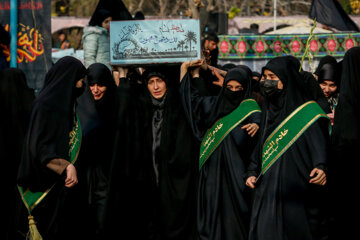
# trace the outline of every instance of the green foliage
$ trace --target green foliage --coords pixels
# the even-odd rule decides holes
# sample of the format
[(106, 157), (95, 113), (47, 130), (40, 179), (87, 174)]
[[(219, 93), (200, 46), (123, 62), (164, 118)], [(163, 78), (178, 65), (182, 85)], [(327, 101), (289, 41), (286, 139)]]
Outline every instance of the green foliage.
[(228, 12), (228, 18), (231, 19), (232, 19), (241, 12), (241, 9), (233, 6)]
[(350, 1), (348, 0), (338, 0), (347, 14), (351, 14), (352, 13), (352, 9), (350, 3)]
[[(96, 8), (97, 4), (98, 4), (99, 0), (70, 0), (69, 3), (69, 14), (70, 16), (83, 17), (87, 17), (92, 16), (93, 13)], [(52, 6), (52, 16), (57, 16), (56, 12), (55, 11), (55, 7), (57, 0), (54, 0), (51, 2)]]
[(316, 27), (316, 19), (314, 19), (313, 27), (311, 29), (310, 34), (307, 40), (306, 47), (303, 55), (301, 59), (301, 62), (299, 72), (301, 72), (303, 63), (305, 59), (306, 56), (308, 59), (309, 65), (311, 65), (311, 54), (309, 52), (310, 46), (310, 42), (314, 36), (313, 32)]

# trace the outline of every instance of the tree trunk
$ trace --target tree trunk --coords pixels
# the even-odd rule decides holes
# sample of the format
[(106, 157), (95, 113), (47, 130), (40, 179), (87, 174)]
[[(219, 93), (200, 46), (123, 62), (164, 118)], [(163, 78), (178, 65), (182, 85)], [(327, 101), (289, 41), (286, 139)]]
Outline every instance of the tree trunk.
[(143, 9), (144, 0), (141, 0), (140, 3), (139, 3), (137, 8), (135, 12), (142, 11)]
[(183, 5), (184, 0), (177, 0), (174, 6), (173, 5), (173, 10), (172, 10), (170, 15), (181, 15), (179, 14), (178, 13), (179, 9), (181, 5)]
[(189, 7), (191, 11), (191, 14), (193, 19), (200, 19), (200, 13), (199, 9), (195, 6), (194, 0), (188, 0)]

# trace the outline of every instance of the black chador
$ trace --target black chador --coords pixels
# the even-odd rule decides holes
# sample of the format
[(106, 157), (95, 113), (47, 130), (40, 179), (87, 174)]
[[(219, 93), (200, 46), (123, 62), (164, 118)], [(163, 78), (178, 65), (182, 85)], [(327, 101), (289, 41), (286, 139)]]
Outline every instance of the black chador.
[[(320, 87), (318, 82), (311, 72), (305, 71), (303, 71), (303, 70), (299, 72), (301, 76), (303, 79), (307, 93), (306, 95), (308, 96), (309, 100), (313, 100), (317, 102), (321, 108), (326, 112), (324, 113), (330, 113), (331, 111), (330, 106)], [(289, 59), (288, 60), (293, 62), (293, 64), (295, 64), (296, 69), (300, 69), (301, 64), (299, 60), (296, 58), (292, 56), (288, 56), (284, 57)], [(324, 57), (321, 62), (321, 64), (323, 64), (327, 61), (329, 61), (327, 57)]]
[[(248, 135), (241, 127), (248, 123), (260, 123), (260, 113), (254, 113), (237, 126), (227, 135), (210, 156), (200, 169), (197, 205), (197, 227), (200, 240), (216, 240), (225, 239), (229, 240), (236, 239), (247, 239), (248, 233), (249, 209), (249, 197), (246, 193), (244, 177), (251, 153), (255, 146), (256, 140)], [(195, 136), (199, 142), (203, 141), (206, 132), (216, 122), (221, 118), (226, 116), (234, 111), (244, 99), (250, 98), (252, 93), (251, 82), (252, 73), (247, 67), (243, 66), (229, 70), (227, 74), (222, 88), (218, 96), (202, 96), (196, 87), (200, 85), (195, 81), (201, 81), (201, 78), (191, 78), (188, 72), (181, 81), (182, 102), (188, 122), (189, 121)], [(232, 80), (241, 84), (243, 90), (237, 91), (233, 91), (227, 88), (227, 83)]]
[[(77, 106), (76, 111), (79, 116), (82, 129), (82, 144), (78, 164), (78, 170), (79, 186), (81, 190), (81, 196), (83, 199), (82, 211), (83, 219), (79, 224), (83, 225), (89, 229), (84, 236), (88, 239), (101, 239), (103, 224), (103, 216), (108, 184), (108, 173), (110, 166), (113, 142), (113, 126), (114, 128), (113, 115), (114, 111), (116, 86), (110, 71), (103, 63), (94, 63), (88, 67), (86, 75), (86, 87), (85, 91), (77, 100)], [(95, 99), (91, 90), (95, 85), (97, 89), (101, 89), (101, 98)], [(98, 90), (93, 92), (98, 95)]]
[(332, 191), (333, 208), (335, 211), (335, 220), (334, 224), (335, 234), (331, 239), (350, 239), (357, 235), (358, 221), (354, 221), (359, 213), (359, 209), (358, 204), (360, 200), (358, 192), (359, 181), (358, 172), (360, 165), (358, 160), (359, 156), (358, 150), (360, 145), (360, 116), (359, 112), (360, 106), (359, 96), (360, 92), (360, 47), (353, 47), (345, 54), (342, 65), (343, 69), (341, 77), (340, 89), (338, 103), (335, 113), (332, 138), (333, 156), (329, 170), (332, 176), (330, 184)]
[[(328, 135), (327, 130), (328, 119), (322, 118), (311, 124), (307, 129), (267, 170), (258, 180), (255, 185), (255, 192), (252, 210), (249, 239), (254, 240), (268, 240), (325, 239), (327, 236), (326, 213), (325, 208), (327, 203), (325, 187), (310, 183), (312, 171), (316, 168), (320, 170), (327, 170)], [(279, 78), (284, 87), (279, 87), (278, 80), (270, 79), (273, 75), (269, 74), (267, 79), (260, 81), (260, 88), (264, 97), (263, 113), (260, 130), (260, 140), (254, 153), (249, 168), (248, 176), (259, 176), (262, 168), (262, 158), (263, 145), (272, 132), (298, 107), (312, 99), (307, 90), (303, 78), (299, 73), (298, 66), (289, 57), (280, 57), (270, 60), (263, 70), (263, 74), (268, 69)], [(284, 135), (293, 130), (289, 129)]]
[(16, 239), (16, 235), (20, 236), (14, 228), (15, 222), (19, 220), (14, 215), (16, 198), (18, 200), (18, 195), (16, 185), (17, 171), (20, 163), (23, 144), (29, 121), (33, 101), (35, 97), (33, 90), (28, 87), (26, 81), (26, 76), (22, 70), (14, 68), (9, 68), (0, 72), (0, 108), (2, 112), (2, 116), (0, 119), (0, 159), (4, 162), (2, 164), (4, 171), (1, 177), (1, 182), (3, 182), (5, 186), (4, 197), (5, 219), (7, 219), (5, 227), (8, 231), (3, 235), (5, 239)]
[[(105, 228), (107, 233), (124, 235), (132, 239), (152, 239), (171, 240), (196, 239), (195, 229), (197, 172), (196, 167), (199, 149), (198, 145), (193, 137), (191, 129), (186, 120), (181, 106), (177, 86), (179, 81), (177, 75), (164, 73), (165, 68), (153, 68), (148, 70), (143, 74), (144, 85), (139, 85), (137, 79), (120, 78), (120, 84), (117, 90), (115, 140), (113, 162), (110, 175), (109, 201), (107, 206)], [(153, 97), (147, 89), (148, 79), (156, 76), (165, 81), (167, 88), (166, 93), (160, 98)], [(171, 85), (170, 81), (176, 83)]]
[(35, 208), (31, 214), (35, 217), (39, 231), (44, 239), (76, 239), (75, 232), (78, 230), (76, 224), (76, 199), (71, 197), (77, 190), (76, 186), (72, 188), (65, 187), (66, 169), (70, 164), (70, 133), (74, 130), (76, 125), (75, 106), (76, 97), (80, 96), (83, 92), (83, 88), (78, 88), (77, 83), (85, 77), (85, 68), (80, 61), (72, 57), (64, 57), (56, 62), (46, 75), (44, 86), (34, 102), (31, 113), (29, 127), (25, 138), (23, 152), (18, 174), (18, 184), (25, 189), (29, 188), (32, 192), (45, 192), (50, 188), (49, 192)]

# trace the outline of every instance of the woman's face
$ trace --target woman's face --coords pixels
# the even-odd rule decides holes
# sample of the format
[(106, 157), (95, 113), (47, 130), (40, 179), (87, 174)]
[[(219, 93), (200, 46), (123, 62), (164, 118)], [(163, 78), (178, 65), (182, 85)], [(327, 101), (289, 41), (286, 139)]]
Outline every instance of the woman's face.
[(264, 81), (265, 79), (270, 80), (278, 80), (278, 84), (277, 88), (281, 90), (282, 88), (283, 90), (283, 84), (277, 75), (271, 71), (267, 69), (265, 69), (260, 81)]
[(165, 81), (161, 78), (157, 76), (154, 76), (150, 78), (147, 85), (148, 89), (152, 96), (156, 99), (161, 99), (165, 94), (167, 89)]
[(103, 98), (104, 95), (107, 89), (107, 87), (105, 86), (100, 85), (96, 83), (92, 85), (91, 84), (90, 89), (94, 97), (94, 100), (97, 101)]
[(325, 80), (321, 83), (320, 82), (320, 86), (326, 98), (328, 98), (332, 96), (336, 91), (337, 90), (337, 86), (333, 81)]
[(234, 80), (231, 80), (227, 82), (226, 87), (228, 89), (232, 91), (239, 91), (244, 90), (243, 87), (238, 81)]
[(102, 27), (108, 30), (109, 32), (110, 25), (110, 21), (112, 21), (112, 17), (109, 17), (105, 19), (102, 23)]

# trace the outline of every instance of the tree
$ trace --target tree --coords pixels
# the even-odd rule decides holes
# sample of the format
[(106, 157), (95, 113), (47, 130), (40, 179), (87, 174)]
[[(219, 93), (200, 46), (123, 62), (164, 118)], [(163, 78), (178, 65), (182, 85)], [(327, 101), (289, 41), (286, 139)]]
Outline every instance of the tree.
[(180, 40), (178, 44), (180, 45), (181, 49), (182, 52), (184, 47), (184, 46), (186, 42), (183, 40), (181, 40), (181, 42)]
[[(122, 0), (133, 17), (137, 11), (142, 11), (146, 18), (152, 17), (155, 18), (181, 18), (185, 17), (190, 18), (200, 18), (201, 32), (202, 34), (205, 28), (208, 24), (210, 17), (212, 13), (230, 13), (231, 18), (233, 15), (240, 16), (272, 16), (274, 11), (274, 0), (264, 0), (260, 1), (248, 0), (145, 0)], [(277, 0), (277, 16), (302, 15), (308, 15), (312, 0)], [(57, 1), (69, 1), (69, 16), (88, 17), (92, 15), (99, 1), (100, 0), (52, 0), (53, 13), (55, 14), (55, 6)], [(338, 0), (347, 12), (354, 14), (359, 14), (360, 0)], [(236, 13), (235, 13), (230, 9), (236, 9)]]
[(191, 47), (191, 43), (194, 42), (196, 44), (197, 43), (196, 36), (195, 32), (189, 31), (188, 31), (185, 36), (185, 38), (186, 36), (185, 41), (189, 42), (190, 46), (190, 52), (192, 48)]
[[(217, 12), (228, 12), (233, 7), (240, 9), (238, 16), (263, 16), (272, 15), (273, 12), (274, 0), (264, 0), (260, 1), (248, 0), (145, 0), (123, 0), (123, 2), (127, 7), (130, 13), (133, 15), (138, 11), (142, 11), (146, 16), (167, 17), (185, 17), (200, 18), (202, 12), (208, 13)], [(298, 14), (307, 15), (311, 4), (311, 0), (277, 0), (277, 8), (279, 16), (295, 15)], [(65, 0), (69, 2), (69, 14), (72, 16), (91, 16), (96, 7), (99, 0)], [(337, 0), (345, 7), (347, 7), (358, 2), (360, 0)], [(63, 0), (52, 0), (53, 9), (53, 13), (55, 13), (55, 4), (60, 1), (65, 1)]]

